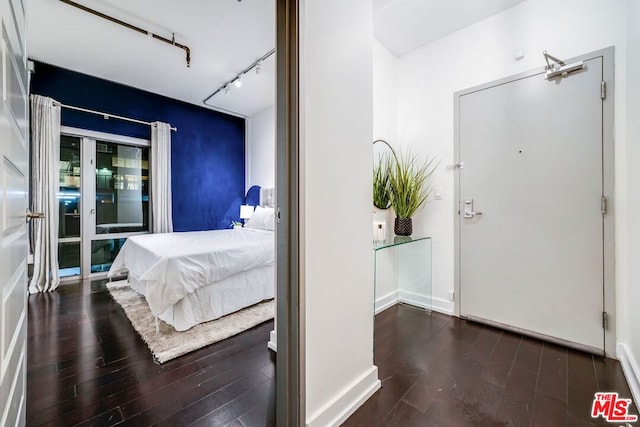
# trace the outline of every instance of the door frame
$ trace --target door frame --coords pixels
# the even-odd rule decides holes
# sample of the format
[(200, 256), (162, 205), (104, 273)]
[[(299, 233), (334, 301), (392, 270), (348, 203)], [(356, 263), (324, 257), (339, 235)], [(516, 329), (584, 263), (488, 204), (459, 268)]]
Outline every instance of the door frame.
[[(615, 50), (613, 46), (572, 58), (566, 59), (567, 63), (590, 60), (602, 56), (602, 71), (603, 79), (606, 83), (606, 95), (602, 103), (602, 137), (603, 193), (607, 200), (606, 213), (603, 218), (603, 310), (607, 315), (607, 326), (604, 331), (604, 350), (606, 356), (615, 357), (616, 351), (616, 321), (615, 298), (614, 245), (614, 214), (615, 210), (614, 189), (614, 79), (614, 58)], [(546, 71), (543, 66), (535, 69), (455, 92), (454, 97), (454, 163), (458, 165), (466, 160), (460, 157), (460, 100), (462, 96), (533, 76), (537, 76), (542, 79)], [(454, 293), (455, 297), (454, 308), (454, 315), (461, 318), (460, 302), (462, 297), (460, 279), (460, 234), (461, 218), (460, 211), (462, 207), (460, 203), (460, 170), (455, 168), (454, 185)]]
[[(81, 187), (80, 248), (80, 275), (61, 278), (61, 284), (78, 282), (80, 280), (93, 280), (107, 277), (108, 271), (91, 273), (91, 243), (95, 240), (102, 240), (126, 238), (136, 235), (151, 233), (151, 224), (148, 231), (100, 234), (96, 234), (96, 215), (88, 212), (96, 208), (95, 203), (96, 181), (95, 173), (96, 167), (96, 141), (102, 141), (131, 146), (144, 147), (149, 149), (152, 157), (151, 140), (133, 137), (61, 125), (60, 134), (80, 138), (80, 155), (82, 167), (81, 174)], [(152, 195), (148, 207), (150, 219), (153, 200)], [(149, 176), (152, 180), (153, 171), (149, 170)]]
[(306, 425), (304, 362), (305, 353), (304, 336), (304, 309), (300, 286), (300, 215), (299, 196), (300, 192), (299, 155), (299, 26), (300, 0), (276, 0), (276, 48), (277, 52), (276, 115), (276, 199), (277, 218), (276, 237), (276, 337), (277, 344), (276, 369), (276, 425), (284, 427)]

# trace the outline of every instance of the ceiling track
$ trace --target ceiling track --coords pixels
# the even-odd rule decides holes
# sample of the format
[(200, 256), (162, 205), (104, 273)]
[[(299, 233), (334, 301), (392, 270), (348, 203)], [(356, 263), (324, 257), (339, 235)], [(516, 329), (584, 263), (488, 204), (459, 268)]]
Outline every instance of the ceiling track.
[(190, 67), (191, 57), (191, 51), (188, 46), (175, 42), (175, 33), (173, 34), (171, 39), (161, 36), (134, 25), (128, 23), (93, 9), (70, 0), (58, 0), (64, 3), (114, 23), (129, 29), (151, 37), (155, 39), (179, 48), (185, 51), (187, 67)]

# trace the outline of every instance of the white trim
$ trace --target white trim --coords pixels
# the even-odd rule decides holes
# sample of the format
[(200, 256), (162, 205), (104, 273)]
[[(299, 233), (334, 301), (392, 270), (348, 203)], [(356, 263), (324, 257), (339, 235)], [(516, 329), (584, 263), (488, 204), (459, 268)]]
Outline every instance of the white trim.
[(379, 314), (381, 312), (394, 305), (398, 302), (398, 291), (395, 291), (375, 300), (375, 314)]
[(378, 370), (377, 366), (373, 365), (366, 372), (338, 394), (337, 396), (309, 417), (306, 425), (309, 427), (316, 427), (337, 426), (344, 422), (359, 407), (381, 387), (381, 383), (378, 377)]
[(267, 342), (267, 347), (271, 350), (275, 352), (277, 352), (277, 331), (273, 329), (270, 333), (270, 339), (268, 343)]
[(450, 316), (454, 316), (454, 302), (445, 299), (437, 298), (432, 297), (431, 302), (432, 300), (431, 309), (434, 311), (445, 314)]
[[(22, 386), (22, 392), (20, 398), (21, 406), (25, 397), (26, 383), (25, 369), (26, 353), (26, 337), (25, 339), (18, 357), (18, 361), (7, 397), (8, 397), (7, 402), (1, 402), (6, 405), (4, 408), (4, 413), (0, 415), (2, 418), (0, 421), (0, 426), (5, 426), (6, 424), (8, 415), (11, 409), (11, 404), (10, 404), (15, 397), (16, 389), (19, 377), (22, 376), (23, 385)], [(12, 346), (6, 354), (11, 355), (15, 349), (16, 345), (14, 340), (11, 345)], [(17, 418), (16, 425), (18, 425), (19, 418)], [(25, 310), (21, 319), (24, 319)], [(12, 360), (12, 357), (8, 357), (7, 360)], [(16, 337), (23, 334), (15, 334)], [(22, 405), (18, 412), (19, 415)], [(21, 324), (19, 328), (23, 328)], [(1, 381), (5, 381), (4, 377)]]
[(432, 299), (430, 296), (426, 296), (406, 291), (398, 291), (398, 301), (404, 303), (428, 310), (431, 310), (432, 306)]
[(61, 134), (83, 138), (84, 137), (92, 139), (96, 139), (101, 141), (108, 142), (120, 143), (138, 146), (143, 146), (150, 147), (151, 143), (150, 139), (144, 139), (109, 133), (101, 132), (66, 126), (61, 126)]
[(400, 302), (452, 316), (454, 315), (454, 302), (440, 298), (431, 297), (431, 298), (404, 291), (395, 291), (375, 300), (375, 313), (376, 315)]
[[(3, 355), (4, 357), (0, 364), (0, 382), (4, 382), (9, 366), (12, 359), (11, 355), (15, 353), (18, 343), (18, 338), (23, 334), (21, 333), (27, 310), (26, 300), (25, 305), (18, 319), (15, 327), (11, 336), (6, 336), (5, 332), (11, 333), (11, 331), (6, 331), (4, 326), (0, 332), (0, 351), (3, 351), (6, 346), (7, 350)], [(3, 293), (2, 298), (0, 302), (3, 309), (0, 317), (2, 325), (6, 326), (8, 322), (6, 318), (7, 310), (4, 309), (17, 286), (22, 285), (24, 276), (23, 275), (27, 269), (26, 258), (21, 263), (12, 276), (7, 282), (9, 284)], [(7, 348), (7, 340), (10, 340)]]
[[(245, 177), (245, 181), (244, 196), (246, 196), (248, 189), (252, 186), (251, 167), (250, 145), (251, 139), (251, 121), (249, 117), (245, 117), (245, 122), (244, 148)], [(243, 202), (244, 205), (244, 199)]]
[(628, 347), (626, 343), (617, 343), (617, 355), (622, 367), (626, 379), (637, 407), (640, 402), (640, 365)]

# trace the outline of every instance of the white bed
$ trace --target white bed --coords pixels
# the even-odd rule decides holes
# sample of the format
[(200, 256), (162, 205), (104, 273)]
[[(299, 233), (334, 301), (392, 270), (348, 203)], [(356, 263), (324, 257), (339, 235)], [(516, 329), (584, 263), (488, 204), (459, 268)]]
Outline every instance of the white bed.
[(181, 332), (199, 323), (209, 321), (273, 297), (275, 293), (274, 229), (267, 229), (270, 220), (251, 228), (141, 235), (128, 238), (111, 266), (109, 277), (120, 276), (127, 273), (130, 286), (145, 297), (153, 314)]

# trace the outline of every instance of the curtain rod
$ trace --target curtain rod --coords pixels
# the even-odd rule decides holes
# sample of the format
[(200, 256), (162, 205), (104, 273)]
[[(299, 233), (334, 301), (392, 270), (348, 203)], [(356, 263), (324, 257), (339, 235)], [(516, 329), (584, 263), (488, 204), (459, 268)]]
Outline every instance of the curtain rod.
[[(58, 105), (62, 107), (91, 114), (100, 115), (105, 119), (113, 118), (125, 121), (152, 126), (156, 126), (153, 122), (148, 122), (117, 115), (102, 112), (69, 105), (64, 104), (58, 101), (53, 101), (54, 105)], [(173, 131), (177, 131), (177, 128), (173, 127), (169, 127)]]

